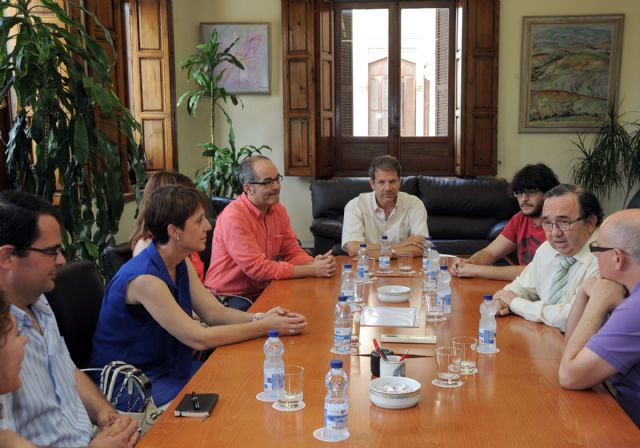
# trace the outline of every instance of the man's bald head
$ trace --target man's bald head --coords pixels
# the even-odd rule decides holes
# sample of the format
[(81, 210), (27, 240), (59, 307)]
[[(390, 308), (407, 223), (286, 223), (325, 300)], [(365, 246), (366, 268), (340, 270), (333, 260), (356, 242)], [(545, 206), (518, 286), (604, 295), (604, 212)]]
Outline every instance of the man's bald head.
[(609, 246), (618, 248), (629, 254), (636, 263), (640, 264), (640, 209), (626, 209), (613, 214), (604, 221), (601, 227), (601, 238), (607, 241)]

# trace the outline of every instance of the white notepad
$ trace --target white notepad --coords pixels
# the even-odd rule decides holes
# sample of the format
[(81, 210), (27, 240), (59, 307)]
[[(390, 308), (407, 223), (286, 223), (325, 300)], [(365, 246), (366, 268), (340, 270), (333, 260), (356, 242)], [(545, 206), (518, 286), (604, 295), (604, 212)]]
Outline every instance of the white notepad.
[(418, 313), (417, 308), (409, 307), (373, 307), (365, 306), (362, 312), (361, 319), (361, 325), (366, 326), (406, 327), (418, 327)]

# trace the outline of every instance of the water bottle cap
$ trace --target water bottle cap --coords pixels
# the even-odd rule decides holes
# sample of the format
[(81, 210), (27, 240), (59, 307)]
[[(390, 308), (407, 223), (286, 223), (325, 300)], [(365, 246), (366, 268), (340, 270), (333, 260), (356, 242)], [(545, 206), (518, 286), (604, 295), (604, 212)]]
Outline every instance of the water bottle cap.
[(352, 269), (352, 264), (344, 264), (344, 269)]
[(277, 337), (278, 335), (278, 330), (273, 329), (268, 331), (268, 337), (272, 338), (273, 337)]
[(343, 366), (343, 362), (344, 361), (335, 359), (330, 361), (330, 367), (333, 369), (342, 368)]
[(483, 296), (483, 297), (485, 301), (489, 301), (493, 299), (492, 295), (488, 294), (484, 295)]
[(366, 248), (366, 243), (360, 243), (360, 246), (358, 247), (362, 248)]
[(382, 240), (387, 240), (388, 239), (387, 235), (383, 235), (382, 238)]
[(448, 269), (448, 266), (446, 265), (441, 265), (440, 268), (441, 271), (444, 271)]
[(342, 295), (338, 297), (338, 302), (343, 302), (347, 301), (348, 297)]

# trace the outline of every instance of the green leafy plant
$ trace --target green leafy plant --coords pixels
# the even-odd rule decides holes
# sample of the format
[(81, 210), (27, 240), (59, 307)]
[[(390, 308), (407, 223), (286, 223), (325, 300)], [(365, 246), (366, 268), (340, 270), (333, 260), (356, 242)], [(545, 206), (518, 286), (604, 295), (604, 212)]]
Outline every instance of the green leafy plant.
[[(144, 151), (134, 138), (134, 133), (141, 128), (113, 92), (109, 61), (105, 50), (87, 32), (83, 24), (75, 20), (54, 0), (18, 0), (1, 2), (0, 41), (0, 87), (3, 98), (10, 93), (15, 100), (15, 114), (7, 141), (6, 172), (11, 188), (32, 193), (51, 201), (60, 185), (60, 211), (64, 221), (63, 244), (66, 257), (97, 260), (103, 248), (114, 243), (124, 205), (118, 144), (110, 140), (98, 125), (114, 126), (126, 135), (129, 143), (128, 152), (129, 163), (135, 172), (138, 186), (145, 180)], [(54, 14), (60, 24), (44, 22), (40, 16), (43, 8)], [(108, 31), (100, 25), (92, 13), (77, 5), (83, 12), (91, 17), (102, 30), (108, 42), (112, 44)]]
[[(244, 71), (244, 66), (231, 52), (238, 39), (222, 50), (216, 29), (205, 43), (197, 45), (196, 53), (180, 61), (180, 69), (187, 69), (187, 78), (192, 80), (197, 84), (197, 88), (188, 91), (181, 95), (176, 105), (180, 106), (187, 100), (187, 112), (194, 117), (201, 98), (205, 97), (209, 98), (210, 106), (210, 142), (198, 145), (204, 149), (202, 155), (208, 158), (208, 166), (198, 172), (196, 182), (198, 188), (210, 194), (219, 196), (232, 197), (241, 193), (242, 188), (237, 177), (240, 163), (246, 158), (272, 148), (265, 145), (258, 147), (251, 145), (247, 145), (237, 149), (235, 143), (235, 133), (231, 117), (223, 105), (230, 103), (235, 106), (239, 105), (243, 107), (242, 103), (236, 95), (226, 90), (221, 84), (226, 69), (230, 64)], [(221, 147), (215, 144), (216, 120), (216, 110), (221, 110), (228, 127), (228, 146)]]
[(624, 195), (623, 204), (627, 204), (629, 196), (636, 183), (640, 181), (640, 126), (636, 123), (622, 123), (617, 104), (614, 100), (609, 106), (607, 112), (607, 119), (592, 138), (579, 133), (576, 145), (580, 153), (576, 163), (572, 169), (572, 177), (575, 182), (601, 198), (610, 198), (612, 192), (621, 190)]

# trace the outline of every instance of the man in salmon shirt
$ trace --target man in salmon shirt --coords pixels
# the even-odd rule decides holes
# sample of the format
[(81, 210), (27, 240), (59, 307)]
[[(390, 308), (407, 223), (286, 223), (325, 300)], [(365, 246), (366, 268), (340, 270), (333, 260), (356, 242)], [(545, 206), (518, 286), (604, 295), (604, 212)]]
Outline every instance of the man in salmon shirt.
[(263, 156), (255, 156), (246, 159), (241, 163), (239, 177), (243, 187), (243, 193), (234, 201), (226, 207), (217, 220), (214, 232), (211, 262), (205, 278), (205, 285), (215, 294), (227, 296), (242, 296), (254, 301), (271, 280), (306, 277), (332, 277), (337, 267), (333, 256), (329, 254), (319, 255), (314, 258), (308, 255), (299, 245), (288, 215), (279, 198), (283, 178), (271, 160)]
[[(475, 253), (468, 259), (456, 259), (450, 269), (452, 275), (458, 277), (473, 277), (504, 280), (514, 280), (531, 261), (538, 247), (546, 241), (546, 236), (540, 224), (542, 219), (541, 213), (544, 201), (544, 194), (560, 183), (554, 172), (546, 165), (539, 163), (524, 166), (515, 174), (510, 185), (509, 190), (517, 200), (521, 211), (514, 215), (497, 238), (485, 248)], [(507, 256), (517, 249), (518, 265), (512, 266), (492, 266), (495, 262)]]

